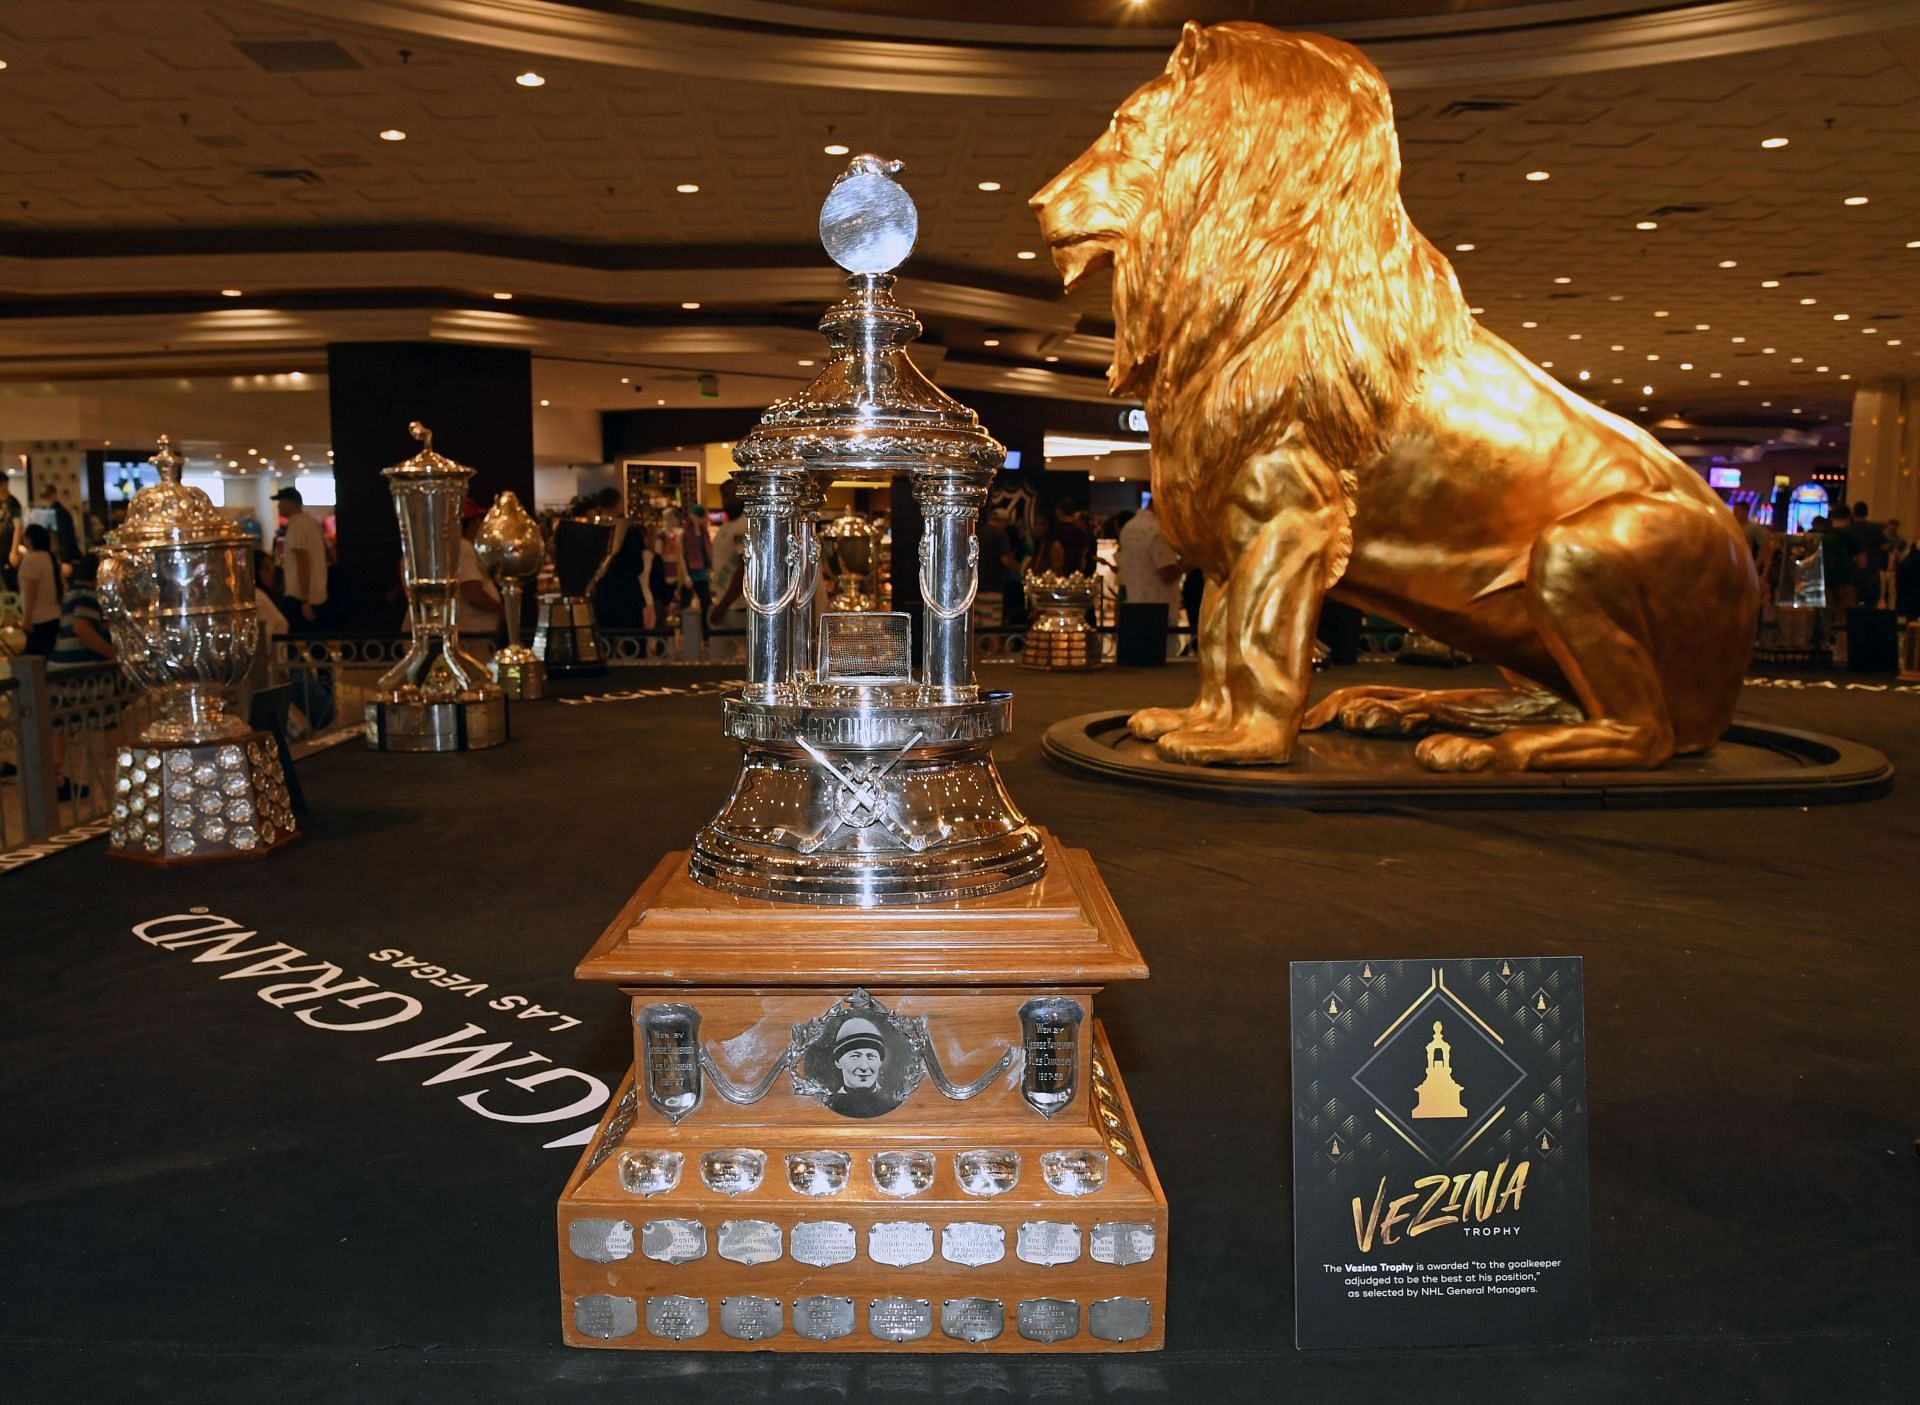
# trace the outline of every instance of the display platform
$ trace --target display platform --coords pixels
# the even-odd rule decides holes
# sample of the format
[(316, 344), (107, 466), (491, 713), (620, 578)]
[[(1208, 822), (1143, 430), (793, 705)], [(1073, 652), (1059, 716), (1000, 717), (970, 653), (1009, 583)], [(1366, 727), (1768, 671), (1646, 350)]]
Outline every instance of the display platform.
[[(1126, 697), (1179, 705), (1193, 679), (1178, 665), (1086, 675), (986, 670), (1020, 687), (1020, 725), (995, 754), (1027, 813), (1092, 854), (1154, 977), (1109, 985), (1098, 1006), (1173, 1212), (1165, 1350), (1149, 1354), (879, 1355), (582, 1351), (563, 1344), (553, 1205), (634, 1059), (629, 1001), (572, 974), (586, 943), (630, 897), (640, 874), (713, 814), (738, 775), (738, 750), (714, 728), (713, 670), (658, 667), (553, 684), (554, 701), (515, 711), (513, 745), (410, 765), (350, 744), (298, 763), (310, 808), (302, 840), (263, 863), (162, 872), (111, 862), (104, 837), (0, 875), (0, 1098), (9, 1111), (6, 1195), (0, 1199), (0, 1377), (22, 1401), (631, 1402), (823, 1405), (1185, 1405), (1194, 1401), (1903, 1401), (1920, 1372), (1914, 1265), (1920, 1254), (1912, 925), (1902, 885), (1920, 839), (1920, 787), (1856, 806), (1768, 809), (1317, 814), (1097, 784), (1045, 762), (1039, 731)], [(1593, 1340), (1548, 1348), (1294, 1351), (1286, 960), (1508, 953), (1584, 956), (1591, 1074)], [(1833, 674), (1745, 691), (1742, 713), (1773, 726), (1857, 737), (1909, 772), (1920, 763), (1920, 695)], [(251, 936), (230, 951), (149, 943), (134, 928), (175, 913)], [(1379, 680), (1378, 666), (1332, 670), (1319, 687)]]
[(1882, 752), (1854, 740), (1738, 719), (1711, 753), (1676, 758), (1658, 771), (1440, 773), (1417, 762), (1412, 738), (1360, 736), (1332, 729), (1301, 734), (1295, 759), (1289, 766), (1204, 766), (1168, 761), (1126, 729), (1130, 710), (1093, 712), (1056, 722), (1044, 731), (1044, 754), (1063, 767), (1109, 780), (1311, 810), (1745, 807), (1763, 805), (1826, 805), (1871, 799), (1887, 793), (1895, 769)]

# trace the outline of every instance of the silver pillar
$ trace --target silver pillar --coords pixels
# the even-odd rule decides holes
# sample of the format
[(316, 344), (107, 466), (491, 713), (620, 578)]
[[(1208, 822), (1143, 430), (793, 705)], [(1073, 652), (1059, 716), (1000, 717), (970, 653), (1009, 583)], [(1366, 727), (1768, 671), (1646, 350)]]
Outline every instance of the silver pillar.
[(919, 566), (926, 629), (924, 683), (945, 700), (972, 697), (976, 691), (972, 662), (971, 608), (978, 589), (979, 548), (976, 527), (978, 514), (987, 497), (990, 475), (947, 467), (913, 472), (913, 493), (923, 519)]
[(804, 483), (802, 474), (764, 469), (744, 469), (737, 475), (746, 515), (744, 599), (749, 608), (746, 697), (764, 702), (777, 700), (793, 678), (793, 605), (802, 587), (802, 565), (796, 518)]

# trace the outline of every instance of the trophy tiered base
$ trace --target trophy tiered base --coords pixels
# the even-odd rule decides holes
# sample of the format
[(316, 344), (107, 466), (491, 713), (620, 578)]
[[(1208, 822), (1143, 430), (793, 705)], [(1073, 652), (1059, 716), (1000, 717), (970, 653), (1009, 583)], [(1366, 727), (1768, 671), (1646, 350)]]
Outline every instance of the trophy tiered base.
[(591, 601), (583, 597), (548, 595), (539, 599), (534, 648), (547, 673), (557, 677), (601, 675), (607, 670), (606, 653), (599, 636)]
[(488, 664), (490, 676), (510, 701), (537, 701), (545, 696), (546, 669), (542, 661), (531, 649), (520, 645), (509, 645), (495, 651)]
[(366, 738), (370, 749), (394, 752), (451, 752), (485, 749), (503, 744), (509, 737), (508, 707), (505, 698), (497, 693), (471, 699), (444, 701), (376, 699), (365, 704)]
[(250, 731), (225, 739), (195, 744), (122, 746), (117, 751), (108, 853), (113, 858), (167, 867), (264, 856), (292, 842), (298, 832), (276, 743), (266, 731)]
[(1029, 888), (952, 903), (866, 909), (803, 906), (728, 895), (691, 882), (683, 853), (665, 858), (578, 969), (583, 978), (617, 982), (633, 1001), (637, 1063), (560, 1198), (558, 1220), (562, 1329), (570, 1345), (675, 1350), (1073, 1352), (1158, 1349), (1164, 1339), (1167, 1205), (1090, 1002), (1107, 980), (1143, 978), (1146, 969), (1087, 854), (1047, 841), (1048, 873)]

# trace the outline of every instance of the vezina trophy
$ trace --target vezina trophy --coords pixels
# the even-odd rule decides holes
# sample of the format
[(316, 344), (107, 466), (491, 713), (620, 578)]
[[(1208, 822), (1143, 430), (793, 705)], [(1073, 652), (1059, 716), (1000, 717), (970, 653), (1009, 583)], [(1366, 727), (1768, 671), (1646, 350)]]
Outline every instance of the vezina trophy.
[(117, 656), (128, 675), (148, 690), (155, 717), (134, 743), (117, 748), (109, 854), (168, 866), (263, 855), (294, 839), (296, 825), (275, 740), (226, 712), (226, 693), (246, 677), (259, 644), (250, 536), (215, 509), (206, 494), (179, 482), (183, 462), (164, 435), (152, 460), (161, 482), (136, 494), (120, 527), (108, 535), (97, 584)]
[(500, 594), (508, 643), (495, 652), (489, 664), (490, 675), (510, 700), (531, 701), (544, 697), (545, 665), (535, 652), (521, 643), (522, 580), (538, 573), (546, 548), (539, 526), (511, 490), (503, 490), (482, 519), (474, 545), (481, 567), (493, 581)]
[[(578, 968), (583, 978), (617, 983), (632, 1001), (636, 1062), (560, 1199), (558, 1222), (563, 1329), (573, 1345), (699, 1350), (1060, 1352), (1155, 1349), (1164, 1336), (1166, 1204), (1090, 1002), (1107, 980), (1144, 978), (1146, 967), (1085, 851), (1067, 850), (1021, 816), (1003, 787), (989, 745), (1008, 728), (1010, 696), (977, 686), (968, 614), (978, 583), (977, 517), (1004, 452), (970, 413), (923, 378), (905, 352), (921, 327), (891, 291), (918, 222), (893, 163), (862, 155), (837, 182), (821, 214), (822, 243), (848, 274), (849, 295), (822, 320), (832, 357), (804, 393), (775, 405), (734, 453), (747, 520), (748, 681), (724, 703), (724, 727), (744, 753), (735, 791), (689, 852), (666, 855)], [(906, 474), (925, 523), (919, 551), (922, 645), (906, 612), (837, 609), (819, 599), (817, 519), (832, 481), (882, 482)]]

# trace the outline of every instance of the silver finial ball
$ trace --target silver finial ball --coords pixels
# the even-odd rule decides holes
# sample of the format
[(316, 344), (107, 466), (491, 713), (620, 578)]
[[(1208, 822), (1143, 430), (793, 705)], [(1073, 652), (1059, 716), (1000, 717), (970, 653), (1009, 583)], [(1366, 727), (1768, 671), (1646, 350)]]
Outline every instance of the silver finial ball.
[(865, 154), (853, 158), (846, 172), (838, 178), (822, 207), (819, 224), (820, 239), (830, 257), (842, 268), (857, 275), (889, 273), (905, 261), (914, 246), (918, 225), (917, 210), (911, 198), (895, 179), (904, 164)]

